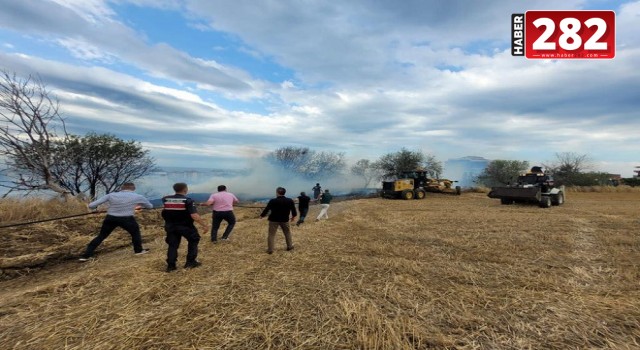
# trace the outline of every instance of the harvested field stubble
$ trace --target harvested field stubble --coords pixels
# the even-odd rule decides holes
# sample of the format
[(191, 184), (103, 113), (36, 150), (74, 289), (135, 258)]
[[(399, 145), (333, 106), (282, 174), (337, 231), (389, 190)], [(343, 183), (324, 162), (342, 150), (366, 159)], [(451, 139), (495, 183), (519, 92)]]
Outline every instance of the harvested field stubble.
[[(266, 221), (255, 219), (256, 210), (237, 208), (238, 221), (231, 242), (212, 245), (204, 233), (199, 256), (204, 265), (197, 269), (164, 273), (165, 244), (158, 212), (146, 212), (139, 219), (151, 254), (133, 257), (128, 246), (128, 235), (114, 233), (95, 261), (83, 264), (58, 260), (31, 274), (0, 282), (0, 343), (14, 349), (281, 349), (285, 348), (314, 349), (501, 349), (636, 348), (640, 346), (640, 239), (638, 235), (640, 200), (638, 192), (602, 193), (571, 193), (565, 205), (548, 209), (522, 205), (503, 206), (480, 193), (468, 193), (461, 196), (433, 195), (414, 201), (371, 199), (339, 202), (330, 206), (330, 221), (312, 222), (320, 209), (313, 205), (306, 224), (294, 230), (295, 251), (285, 252), (283, 239), (279, 233), (275, 254), (266, 255)], [(87, 219), (85, 229), (67, 230), (79, 241), (70, 246), (66, 238), (42, 238), (53, 253), (59, 245), (64, 252), (80, 251), (96, 231), (101, 217)], [(44, 235), (51, 227), (34, 226), (20, 235)], [(5, 266), (21, 255), (4, 251), (2, 261)], [(182, 246), (180, 260), (186, 252)]]

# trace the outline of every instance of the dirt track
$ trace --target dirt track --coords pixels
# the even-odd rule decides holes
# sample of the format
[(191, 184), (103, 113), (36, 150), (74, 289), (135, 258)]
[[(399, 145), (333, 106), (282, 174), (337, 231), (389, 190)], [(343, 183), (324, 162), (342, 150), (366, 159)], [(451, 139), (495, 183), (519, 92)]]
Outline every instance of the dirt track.
[[(329, 211), (330, 221), (312, 222), (319, 208), (313, 207), (307, 224), (294, 230), (295, 251), (285, 252), (282, 237), (278, 236), (278, 250), (272, 255), (266, 255), (266, 222), (256, 219), (257, 209), (237, 209), (239, 220), (230, 243), (214, 245), (203, 238), (200, 254), (203, 266), (193, 271), (164, 272), (165, 247), (160, 223), (152, 212), (141, 220), (151, 254), (133, 257), (129, 248), (110, 247), (93, 262), (58, 261), (30, 274), (0, 283), (0, 343), (16, 349), (114, 349), (262, 349), (266, 348), (337, 349), (509, 348), (513, 349), (632, 348), (640, 347), (640, 192), (627, 193), (569, 193), (566, 205), (547, 209), (521, 205), (503, 206), (483, 194), (433, 195), (422, 201), (370, 199), (335, 203)], [(108, 241), (127, 245), (126, 234), (114, 234)], [(80, 247), (91, 239), (85, 233), (74, 238)], [(100, 219), (95, 218), (88, 231), (94, 230)]]

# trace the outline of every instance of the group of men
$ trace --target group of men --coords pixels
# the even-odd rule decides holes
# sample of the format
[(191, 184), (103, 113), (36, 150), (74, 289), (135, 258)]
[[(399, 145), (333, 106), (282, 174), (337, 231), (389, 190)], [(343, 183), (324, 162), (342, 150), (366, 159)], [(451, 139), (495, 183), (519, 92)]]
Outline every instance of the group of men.
[[(168, 246), (167, 257), (167, 272), (177, 270), (178, 250), (183, 237), (187, 242), (187, 254), (184, 268), (193, 268), (202, 265), (197, 259), (199, 242), (201, 237), (194, 223), (198, 223), (204, 232), (208, 231), (208, 226), (204, 219), (197, 213), (197, 205), (188, 195), (188, 187), (186, 183), (177, 183), (173, 185), (174, 194), (162, 197), (163, 207), (161, 215), (165, 222), (166, 242)], [(134, 183), (124, 183), (119, 192), (110, 193), (87, 205), (92, 211), (102, 204), (109, 206), (99, 234), (88, 245), (79, 260), (84, 262), (92, 258), (97, 247), (119, 226), (131, 235), (135, 255), (147, 254), (150, 249), (143, 248), (141, 235), (139, 226), (135, 219), (135, 211), (143, 208), (150, 209), (154, 206), (145, 197), (136, 193)], [(281, 228), (285, 237), (287, 251), (294, 250), (289, 222), (294, 222), (298, 214), (293, 199), (286, 197), (286, 189), (279, 186), (276, 190), (276, 197), (270, 200), (259, 216), (261, 219), (268, 216), (269, 223), (267, 245), (267, 254), (273, 254), (277, 229)], [(218, 243), (218, 234), (222, 221), (226, 221), (227, 225), (220, 240), (228, 241), (236, 222), (232, 207), (240, 201), (233, 193), (228, 192), (226, 186), (220, 185), (217, 192), (212, 194), (204, 205), (212, 207), (211, 242)], [(332, 196), (327, 189), (323, 193), (318, 182), (313, 189), (315, 200), (321, 203), (322, 209), (315, 221), (328, 217), (327, 213)], [(296, 223), (297, 227), (303, 223), (308, 212), (311, 199), (304, 191), (297, 197), (300, 216)]]

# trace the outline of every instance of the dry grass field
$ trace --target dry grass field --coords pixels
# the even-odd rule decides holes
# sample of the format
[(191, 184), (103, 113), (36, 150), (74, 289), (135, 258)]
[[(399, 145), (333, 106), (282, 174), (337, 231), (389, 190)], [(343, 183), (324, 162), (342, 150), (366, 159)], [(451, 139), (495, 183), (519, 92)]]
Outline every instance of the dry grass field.
[[(3, 349), (583, 349), (640, 349), (640, 192), (630, 192), (570, 192), (565, 205), (546, 209), (522, 205), (503, 206), (481, 193), (466, 193), (461, 196), (431, 194), (422, 201), (367, 199), (337, 202), (331, 206), (328, 221), (313, 222), (319, 206), (312, 206), (308, 222), (294, 230), (295, 249), (287, 253), (281, 233), (278, 237), (278, 248), (272, 256), (265, 253), (267, 222), (256, 219), (259, 209), (237, 208), (238, 222), (230, 243), (210, 244), (205, 233), (200, 245), (201, 268), (165, 273), (166, 250), (159, 210), (138, 214), (150, 255), (133, 256), (128, 235), (118, 230), (99, 248), (96, 260), (82, 264), (75, 260), (99, 227), (102, 217), (98, 215), (0, 230), (0, 264), (3, 279), (0, 283), (0, 343)], [(184, 261), (185, 246), (180, 250), (180, 262)]]

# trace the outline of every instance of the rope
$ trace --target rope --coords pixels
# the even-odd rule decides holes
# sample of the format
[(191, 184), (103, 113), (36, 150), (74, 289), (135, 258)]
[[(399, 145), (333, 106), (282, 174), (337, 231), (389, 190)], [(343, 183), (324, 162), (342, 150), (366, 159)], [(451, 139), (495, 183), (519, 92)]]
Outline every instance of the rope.
[(100, 212), (96, 211), (97, 212), (93, 212), (78, 214), (66, 216), (53, 218), (34, 221), (20, 223), (14, 224), (4, 225), (0, 226), (0, 229), (13, 227), (30, 225), (40, 223), (59, 220), (76, 217), (91, 215), (99, 213), (103, 213), (104, 212)]
[[(259, 206), (261, 207), (256, 206), (242, 205), (236, 204), (232, 206), (234, 207), (251, 208), (259, 209), (263, 209), (267, 206)], [(207, 205), (206, 202), (201, 202), (203, 203), (196, 203), (197, 206), (203, 206), (210, 207), (210, 205)]]
[[(0, 229), (13, 227), (30, 225), (40, 223), (54, 221), (62, 220), (64, 219), (78, 217), (91, 215), (96, 214), (106, 213), (108, 211), (94, 211), (87, 213), (77, 214), (66, 216), (52, 218), (39, 220), (20, 223), (5, 225), (0, 226)], [(148, 210), (163, 209), (161, 208), (150, 208), (148, 209), (136, 209), (136, 211), (141, 210)]]
[[(1, 225), (0, 229), (15, 227), (31, 225), (41, 223), (66, 219), (71, 218), (91, 215), (95, 214), (106, 213), (106, 211), (93, 211), (93, 212), (78, 214), (52, 218), (33, 221), (12, 224), (6, 225)], [(234, 205), (237, 207), (249, 208), (264, 209), (265, 207), (252, 206), (240, 205)], [(156, 208), (144, 209), (138, 209), (141, 210), (151, 210), (164, 209), (161, 207)], [(206, 203), (199, 203), (198, 206), (206, 206)]]
[(263, 209), (267, 206), (260, 206), (262, 207), (254, 206), (238, 205), (234, 205), (237, 207), (250, 208)]

